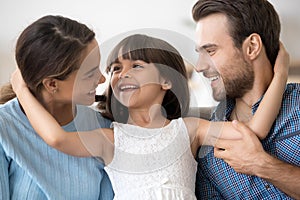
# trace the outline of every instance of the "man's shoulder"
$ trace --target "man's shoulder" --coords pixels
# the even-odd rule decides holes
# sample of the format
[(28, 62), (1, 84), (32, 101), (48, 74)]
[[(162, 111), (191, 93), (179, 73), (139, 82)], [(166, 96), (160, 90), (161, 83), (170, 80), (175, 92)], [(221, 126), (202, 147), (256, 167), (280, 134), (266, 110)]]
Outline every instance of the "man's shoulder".
[(288, 83), (286, 87), (284, 95), (287, 96), (292, 95), (296, 95), (298, 94), (299, 96), (300, 88), (300, 83)]
[(287, 83), (286, 89), (284, 93), (282, 106), (285, 107), (291, 107), (295, 108), (295, 109), (300, 107), (300, 83), (289, 83), (288, 85)]

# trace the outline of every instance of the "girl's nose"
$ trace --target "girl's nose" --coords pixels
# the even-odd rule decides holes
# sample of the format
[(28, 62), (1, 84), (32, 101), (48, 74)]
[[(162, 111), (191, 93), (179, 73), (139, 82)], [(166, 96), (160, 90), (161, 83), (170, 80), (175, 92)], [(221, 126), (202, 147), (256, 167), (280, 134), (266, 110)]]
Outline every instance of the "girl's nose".
[(126, 70), (128, 71), (123, 71), (120, 73), (118, 78), (120, 79), (123, 78), (130, 78), (131, 77), (129, 73), (130, 70)]

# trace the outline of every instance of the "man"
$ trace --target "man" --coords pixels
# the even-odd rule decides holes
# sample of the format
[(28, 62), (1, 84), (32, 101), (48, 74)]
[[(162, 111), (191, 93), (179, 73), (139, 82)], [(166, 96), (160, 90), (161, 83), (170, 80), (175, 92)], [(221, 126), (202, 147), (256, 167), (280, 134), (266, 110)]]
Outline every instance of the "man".
[[(196, 68), (197, 72), (203, 72), (204, 76), (211, 79), (211, 84), (214, 99), (220, 102), (211, 120), (237, 120), (243, 122), (249, 121), (259, 104), (263, 95), (271, 81), (273, 76), (273, 68), (279, 48), (280, 23), (278, 15), (271, 4), (265, 0), (200, 0), (193, 6), (193, 17), (197, 24), (196, 36), (197, 44), (196, 50), (200, 56), (206, 53), (210, 57), (212, 64), (203, 63), (203, 57), (199, 57), (199, 61)], [(196, 186), (197, 199), (300, 199), (300, 92), (300, 84), (287, 84), (284, 95), (281, 110), (268, 135), (264, 140), (260, 141), (251, 130), (239, 122), (236, 127), (242, 133), (242, 140), (218, 140), (214, 149), (209, 147), (202, 147), (198, 159), (198, 168)]]

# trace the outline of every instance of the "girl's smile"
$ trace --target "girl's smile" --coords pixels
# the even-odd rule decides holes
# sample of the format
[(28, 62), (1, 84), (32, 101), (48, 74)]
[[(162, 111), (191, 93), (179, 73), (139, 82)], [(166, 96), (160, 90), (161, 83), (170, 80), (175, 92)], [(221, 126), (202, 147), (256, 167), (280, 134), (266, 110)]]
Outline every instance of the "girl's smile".
[(144, 106), (147, 101), (150, 105), (152, 101), (158, 103), (156, 98), (161, 95), (151, 95), (153, 94), (157, 94), (162, 91), (160, 83), (162, 79), (157, 69), (154, 64), (145, 62), (140, 60), (132, 60), (120, 58), (119, 57), (118, 62), (112, 64), (111, 69), (111, 85), (113, 89), (114, 94), (119, 101), (124, 105), (129, 107), (138, 106), (142, 101)]

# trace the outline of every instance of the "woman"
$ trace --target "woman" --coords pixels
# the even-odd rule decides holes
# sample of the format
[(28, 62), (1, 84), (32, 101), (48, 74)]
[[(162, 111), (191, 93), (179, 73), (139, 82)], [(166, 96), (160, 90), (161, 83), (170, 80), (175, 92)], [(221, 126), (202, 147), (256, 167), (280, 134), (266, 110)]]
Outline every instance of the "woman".
[[(99, 83), (103, 83), (105, 79), (99, 70), (100, 53), (94, 32), (84, 25), (73, 20), (60, 16), (46, 16), (39, 19), (30, 25), (23, 31), (18, 39), (16, 47), (16, 61), (24, 79), (32, 93), (65, 130), (70, 131), (94, 129), (101, 127), (109, 127), (111, 122), (86, 106), (92, 104), (95, 100), (96, 88)], [(113, 194), (109, 180), (103, 169), (103, 164), (94, 158), (81, 158), (69, 156), (50, 147), (39, 137), (31, 126), (17, 99), (13, 98), (0, 107), (0, 199), (93, 199), (113, 199)], [(13, 96), (9, 86), (2, 88), (1, 101), (7, 100)]]

